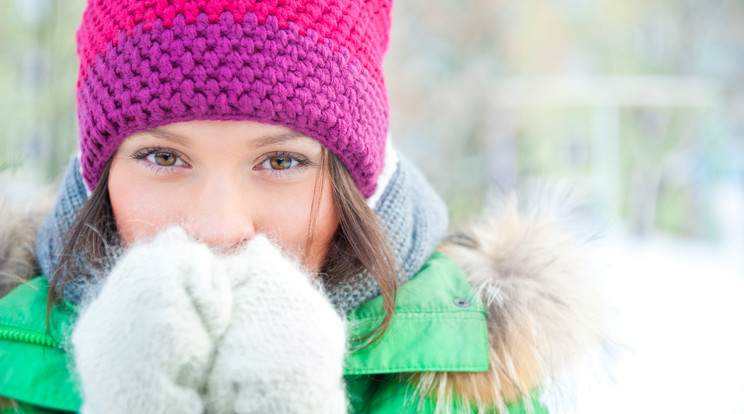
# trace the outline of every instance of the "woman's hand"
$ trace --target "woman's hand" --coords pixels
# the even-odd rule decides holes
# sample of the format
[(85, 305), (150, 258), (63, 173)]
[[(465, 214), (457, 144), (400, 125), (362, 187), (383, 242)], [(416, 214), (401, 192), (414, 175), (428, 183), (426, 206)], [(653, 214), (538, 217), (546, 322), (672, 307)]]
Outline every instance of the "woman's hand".
[(204, 245), (190, 240), (181, 228), (171, 228), (150, 242), (135, 246), (122, 257), (108, 277), (100, 293), (83, 312), (72, 335), (76, 365), (82, 384), (84, 403), (81, 412), (86, 413), (204, 413), (202, 393), (218, 340), (228, 327), (232, 306), (230, 284), (220, 260)]
[(208, 381), (208, 413), (346, 413), (346, 399), (342, 380), (346, 338), (343, 321), (326, 298), (301, 270), (260, 234), (247, 243), (239, 254), (225, 259), (225, 268), (232, 283), (233, 309), (230, 325), (221, 342)]
[(148, 243), (135, 246), (121, 258), (108, 277), (99, 294), (82, 313), (73, 333), (75, 359), (83, 390), (83, 413), (258, 413), (268, 412), (297, 413), (346, 413), (346, 404), (342, 373), (345, 344), (344, 324), (326, 298), (299, 269), (263, 236), (255, 236), (236, 256), (217, 257), (204, 245), (189, 239), (183, 230), (174, 227)]

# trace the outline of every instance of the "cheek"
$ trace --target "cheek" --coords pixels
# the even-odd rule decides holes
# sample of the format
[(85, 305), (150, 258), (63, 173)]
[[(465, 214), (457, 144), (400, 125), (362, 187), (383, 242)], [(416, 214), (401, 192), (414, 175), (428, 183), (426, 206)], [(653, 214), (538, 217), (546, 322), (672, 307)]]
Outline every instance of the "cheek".
[[(313, 199), (313, 184), (301, 190), (296, 190), (261, 204), (270, 208), (261, 209), (262, 213), (255, 216), (256, 232), (269, 234), (275, 237), (282, 247), (296, 253), (299, 257), (303, 257), (303, 264), (309, 271), (314, 272), (320, 269), (325, 258), (332, 238), (338, 226), (338, 216), (334, 205), (329, 178), (323, 186), (323, 194), (317, 199), (316, 218), (314, 222), (311, 215)], [(308, 246), (309, 236), (312, 231), (312, 243)], [(314, 224), (313, 229), (309, 227)]]
[(128, 246), (140, 239), (154, 236), (158, 230), (167, 224), (168, 218), (162, 211), (169, 211), (157, 201), (163, 198), (156, 195), (154, 190), (131, 179), (132, 175), (116, 169), (113, 163), (111, 169), (108, 184), (110, 200), (115, 223), (123, 246)]

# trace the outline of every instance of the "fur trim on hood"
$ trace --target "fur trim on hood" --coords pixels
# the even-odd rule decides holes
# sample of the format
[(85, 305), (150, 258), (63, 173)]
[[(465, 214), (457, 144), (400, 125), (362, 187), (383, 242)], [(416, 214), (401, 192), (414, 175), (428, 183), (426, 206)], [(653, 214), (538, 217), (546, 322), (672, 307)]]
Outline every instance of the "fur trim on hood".
[(34, 244), (40, 225), (51, 210), (54, 202), (54, 192), (44, 190), (37, 198), (23, 206), (14, 206), (4, 199), (0, 199), (0, 297), (2, 297), (15, 287), (40, 273), (35, 258), (35, 249)]
[[(402, 374), (423, 395), (434, 395), (441, 406), (452, 406), (449, 402), (456, 401), (486, 411), (486, 407), (498, 407), (506, 413), (505, 405), (524, 398), (559, 375), (574, 362), (605, 342), (605, 308), (594, 285), (580, 242), (561, 229), (562, 217), (542, 204), (534, 208), (521, 208), (513, 195), (499, 207), (462, 232), (452, 235), (439, 248), (459, 263), (486, 306), (490, 348), (490, 370), (484, 373), (452, 373), (438, 372)], [(47, 197), (30, 208), (14, 208), (6, 202), (0, 202), (0, 297), (38, 272), (34, 257), (34, 240), (41, 222), (51, 208), (53, 197)]]
[(465, 231), (450, 236), (439, 249), (457, 261), (486, 305), (490, 352), (490, 369), (484, 373), (447, 373), (435, 372), (407, 375), (422, 395), (433, 395), (439, 406), (452, 406), (452, 402), (477, 408), (484, 413), (488, 407), (498, 407), (501, 412), (506, 412), (506, 404), (529, 398), (529, 393), (541, 388), (562, 376), (564, 371), (586, 355), (603, 348), (606, 343), (606, 308), (590, 274), (589, 262), (583, 257), (582, 243), (561, 227), (567, 222), (568, 199), (556, 200), (554, 196), (536, 197), (528, 207), (520, 206), (513, 194)]

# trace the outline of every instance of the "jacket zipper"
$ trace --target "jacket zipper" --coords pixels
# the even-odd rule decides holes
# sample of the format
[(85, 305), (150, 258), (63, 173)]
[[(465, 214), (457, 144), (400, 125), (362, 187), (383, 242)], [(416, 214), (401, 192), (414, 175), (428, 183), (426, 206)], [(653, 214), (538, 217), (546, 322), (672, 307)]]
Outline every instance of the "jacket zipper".
[(0, 328), (0, 340), (7, 340), (45, 346), (53, 348), (56, 348), (60, 346), (59, 342), (53, 339), (48, 336), (35, 333), (25, 332), (20, 332), (16, 330), (4, 328)]

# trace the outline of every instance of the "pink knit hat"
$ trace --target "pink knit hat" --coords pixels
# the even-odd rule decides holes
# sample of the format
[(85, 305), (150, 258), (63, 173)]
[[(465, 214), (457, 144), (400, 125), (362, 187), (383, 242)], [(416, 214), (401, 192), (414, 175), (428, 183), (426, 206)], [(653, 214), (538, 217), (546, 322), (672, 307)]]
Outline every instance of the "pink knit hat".
[(77, 37), (80, 66), (77, 88), (77, 102), (81, 144), (83, 177), (91, 190), (95, 186), (105, 165), (125, 138), (135, 132), (174, 122), (193, 120), (249, 120), (285, 126), (319, 140), (344, 163), (364, 197), (375, 191), (382, 164), (389, 122), (387, 97), (382, 72), (382, 58), (387, 47), (392, 0), (89, 0)]

